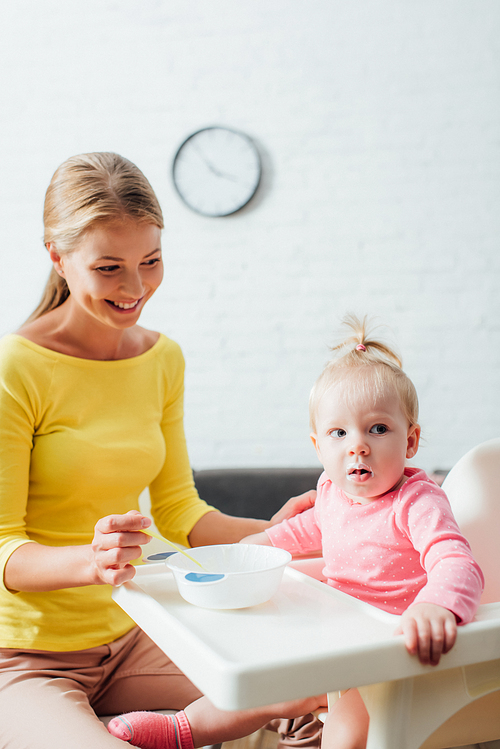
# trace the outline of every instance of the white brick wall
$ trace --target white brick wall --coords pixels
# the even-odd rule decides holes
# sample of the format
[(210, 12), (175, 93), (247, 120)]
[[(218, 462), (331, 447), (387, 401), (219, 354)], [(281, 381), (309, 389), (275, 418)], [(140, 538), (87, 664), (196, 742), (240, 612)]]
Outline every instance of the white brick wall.
[[(308, 438), (307, 400), (309, 389), (322, 366), (339, 317), (347, 311), (377, 315), (393, 329), (420, 395), (425, 441), (417, 461), (427, 469), (451, 466), (470, 446), (499, 434), (500, 288), (500, 96), (498, 91), (500, 6), (497, 0), (272, 0), (43, 0), (18, 0), (0, 9), (0, 164), (0, 333), (14, 329), (33, 308), (49, 268), (40, 240), (42, 197), (54, 168), (71, 153), (114, 149), (135, 161), (151, 179), (165, 210), (166, 281), (144, 314), (144, 322), (179, 340), (187, 358), (186, 430), (194, 467), (316, 464)], [(181, 205), (170, 182), (170, 161), (180, 141), (193, 130), (214, 122), (240, 128), (258, 140), (265, 163), (265, 179), (256, 201), (240, 213), (227, 219), (205, 219)]]

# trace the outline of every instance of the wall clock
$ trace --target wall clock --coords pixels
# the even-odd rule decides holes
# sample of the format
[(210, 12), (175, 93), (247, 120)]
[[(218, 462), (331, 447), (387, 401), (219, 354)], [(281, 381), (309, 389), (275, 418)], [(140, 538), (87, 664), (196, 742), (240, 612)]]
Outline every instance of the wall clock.
[(174, 185), (182, 200), (193, 210), (203, 215), (213, 217), (227, 216), (236, 212), (248, 203), (254, 195), (259, 185), (261, 177), (261, 161), (259, 153), (252, 139), (245, 134), (225, 127), (215, 126), (202, 129), (189, 136), (180, 146), (174, 158), (172, 170)]

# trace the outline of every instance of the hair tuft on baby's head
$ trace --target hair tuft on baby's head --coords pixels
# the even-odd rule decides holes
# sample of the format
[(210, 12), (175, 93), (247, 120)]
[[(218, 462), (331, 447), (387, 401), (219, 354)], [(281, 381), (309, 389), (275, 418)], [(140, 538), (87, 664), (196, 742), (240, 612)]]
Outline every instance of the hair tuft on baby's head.
[(394, 365), (402, 369), (402, 359), (389, 345), (373, 337), (373, 332), (378, 326), (369, 323), (367, 315), (360, 319), (352, 314), (347, 314), (342, 320), (341, 325), (352, 333), (331, 349), (333, 355), (332, 362), (342, 359), (344, 366), (357, 366), (371, 362), (379, 362)]
[(309, 405), (311, 429), (315, 432), (317, 411), (322, 396), (334, 385), (342, 381), (351, 397), (356, 397), (356, 393), (370, 391), (375, 398), (390, 389), (396, 392), (400, 400), (402, 410), (410, 425), (418, 424), (418, 398), (413, 384), (402, 368), (402, 360), (398, 353), (387, 343), (375, 337), (373, 333), (376, 328), (366, 316), (361, 319), (351, 313), (342, 318), (342, 326), (350, 332), (341, 342), (331, 348), (332, 357), (317, 380), (311, 392)]

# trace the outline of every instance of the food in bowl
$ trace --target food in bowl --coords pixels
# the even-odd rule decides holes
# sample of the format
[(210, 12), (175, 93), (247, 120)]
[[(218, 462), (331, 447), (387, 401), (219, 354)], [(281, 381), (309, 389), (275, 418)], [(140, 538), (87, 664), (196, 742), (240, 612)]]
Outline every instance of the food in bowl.
[(215, 609), (233, 609), (249, 607), (268, 601), (278, 589), (285, 568), (292, 558), (290, 553), (282, 549), (272, 547), (246, 544), (226, 544), (200, 547), (190, 549), (189, 554), (203, 566), (203, 572), (195, 563), (178, 553), (172, 555), (166, 561), (167, 566), (172, 570), (181, 596), (188, 602), (201, 607)]

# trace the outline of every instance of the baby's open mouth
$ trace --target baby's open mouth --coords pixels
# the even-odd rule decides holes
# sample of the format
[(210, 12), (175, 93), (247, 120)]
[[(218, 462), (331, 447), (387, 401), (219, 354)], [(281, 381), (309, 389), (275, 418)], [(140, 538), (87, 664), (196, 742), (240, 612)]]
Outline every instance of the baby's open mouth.
[(373, 472), (369, 466), (363, 463), (352, 463), (347, 466), (347, 479), (354, 482), (362, 482), (367, 480), (373, 476)]

